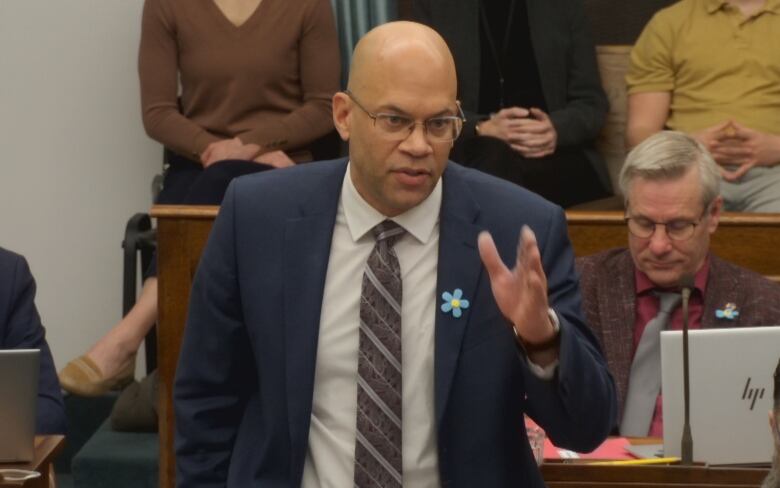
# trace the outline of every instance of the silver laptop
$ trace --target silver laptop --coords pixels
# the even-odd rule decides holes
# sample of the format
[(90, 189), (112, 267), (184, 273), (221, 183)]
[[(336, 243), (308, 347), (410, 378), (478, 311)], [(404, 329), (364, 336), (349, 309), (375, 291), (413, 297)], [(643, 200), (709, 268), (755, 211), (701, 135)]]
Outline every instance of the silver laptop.
[[(693, 441), (693, 460), (714, 464), (747, 464), (771, 462), (774, 447), (768, 420), (768, 413), (773, 404), (773, 374), (780, 355), (780, 327), (744, 327), (720, 329), (697, 329), (689, 332), (690, 409), (690, 422)], [(682, 331), (663, 331), (661, 337), (664, 456), (680, 456), (680, 443), (684, 418)]]
[(33, 459), (39, 372), (39, 358), (40, 352), (37, 348), (23, 350), (0, 350), (0, 462), (28, 462)]

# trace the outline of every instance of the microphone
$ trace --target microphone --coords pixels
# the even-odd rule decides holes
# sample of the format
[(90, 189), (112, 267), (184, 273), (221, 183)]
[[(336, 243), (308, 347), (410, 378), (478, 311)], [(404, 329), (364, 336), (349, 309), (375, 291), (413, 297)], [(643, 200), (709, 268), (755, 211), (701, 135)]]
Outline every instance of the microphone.
[(684, 393), (684, 418), (683, 431), (681, 441), (681, 465), (692, 465), (692, 461), (693, 443), (690, 424), (690, 399), (689, 376), (689, 347), (688, 340), (689, 318), (689, 301), (692, 290), (694, 286), (694, 277), (690, 274), (686, 274), (681, 277), (679, 284), (681, 289), (682, 299), (683, 327), (683, 371)]

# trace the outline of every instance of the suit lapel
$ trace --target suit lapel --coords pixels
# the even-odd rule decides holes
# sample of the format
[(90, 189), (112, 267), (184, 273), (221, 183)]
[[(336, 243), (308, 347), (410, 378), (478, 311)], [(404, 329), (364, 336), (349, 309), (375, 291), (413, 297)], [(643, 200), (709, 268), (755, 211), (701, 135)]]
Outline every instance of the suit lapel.
[(323, 179), (319, 190), (301, 206), (300, 216), (287, 220), (285, 231), (284, 268), (284, 308), (286, 389), (292, 463), (294, 467), (303, 462), (306, 448), (310, 420), (320, 316), (334, 224), (346, 165), (335, 167)]
[[(450, 165), (444, 176), (440, 231), (436, 301), (434, 374), (435, 384), (435, 406), (437, 427), (440, 427), (457, 364), (464, 333), (473, 315), (477, 287), (482, 270), (482, 266), (476, 245), (478, 233), (481, 229), (476, 224), (479, 209), (469, 190), (460, 177), (456, 168)], [(455, 318), (452, 313), (441, 312), (442, 295), (445, 291), (451, 293), (457, 288), (461, 289), (464, 297), (470, 301), (472, 306), (464, 310), (461, 318)]]

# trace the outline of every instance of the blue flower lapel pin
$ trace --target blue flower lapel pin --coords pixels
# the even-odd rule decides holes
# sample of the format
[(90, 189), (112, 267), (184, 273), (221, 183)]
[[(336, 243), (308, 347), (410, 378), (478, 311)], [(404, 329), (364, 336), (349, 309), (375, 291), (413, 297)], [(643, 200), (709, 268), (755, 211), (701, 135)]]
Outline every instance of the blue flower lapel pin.
[(740, 314), (735, 303), (730, 302), (725, 305), (723, 309), (717, 309), (715, 312), (716, 317), (720, 319), (733, 320)]
[(444, 301), (441, 306), (442, 312), (447, 313), (452, 312), (453, 317), (460, 318), (462, 314), (462, 310), (469, 308), (470, 304), (468, 300), (463, 298), (463, 293), (461, 289), (457, 288), (451, 293), (446, 291), (442, 293), (442, 298)]

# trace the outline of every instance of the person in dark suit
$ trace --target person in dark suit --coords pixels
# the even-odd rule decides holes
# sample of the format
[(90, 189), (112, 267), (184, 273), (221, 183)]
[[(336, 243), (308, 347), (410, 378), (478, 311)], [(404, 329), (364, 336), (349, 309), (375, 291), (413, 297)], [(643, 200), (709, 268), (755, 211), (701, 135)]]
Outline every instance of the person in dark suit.
[(24, 257), (0, 247), (0, 349), (40, 349), (40, 366), (36, 423), (36, 433), (41, 434), (64, 434), (66, 430), (66, 419), (63, 401), (51, 353), (45, 338), (45, 330), (42, 324), (34, 302), (36, 286), (28, 265)]
[(593, 144), (605, 121), (608, 103), (600, 82), (595, 53), (582, 0), (413, 0), (413, 17), (438, 31), (448, 43), (456, 62), (460, 99), (467, 118), (462, 137), (455, 143), (452, 159), (521, 185), (564, 207), (605, 197), (612, 193), (605, 162), (594, 149)]
[[(638, 433), (625, 424), (625, 408), (632, 386), (630, 379), (635, 367), (636, 352), (645, 337), (643, 333), (647, 325), (658, 313), (661, 292), (678, 291), (681, 278), (686, 275), (694, 276), (694, 286), (690, 300), (690, 328), (704, 328), (773, 325), (780, 323), (780, 286), (754, 272), (722, 260), (709, 251), (710, 237), (717, 229), (723, 203), (719, 190), (719, 170), (709, 153), (694, 139), (680, 132), (664, 131), (652, 136), (629, 153), (620, 176), (621, 188), (625, 198), (629, 246), (576, 259), (580, 274), (583, 306), (589, 324), (601, 340), (610, 370), (615, 378), (618, 390), (620, 429), (624, 435), (662, 436), (662, 417), (660, 395), (649, 398), (653, 405), (645, 405), (649, 415)], [(672, 308), (668, 328), (679, 329), (682, 325), (682, 312), (679, 303)], [(660, 361), (657, 372), (660, 382)]]
[(368, 32), (355, 49), (347, 91), (333, 96), (334, 122), (342, 138), (349, 142), (349, 160), (334, 160), (237, 179), (228, 190), (195, 276), (175, 385), (177, 480), (179, 486), (514, 486), (543, 487), (528, 441), (522, 414), (530, 415), (556, 444), (580, 451), (590, 451), (602, 442), (615, 420), (615, 389), (597, 343), (581, 316), (579, 292), (562, 209), (519, 187), (447, 161), (448, 150), (461, 128), (453, 60), (443, 40), (433, 30), (416, 23), (395, 21)]

